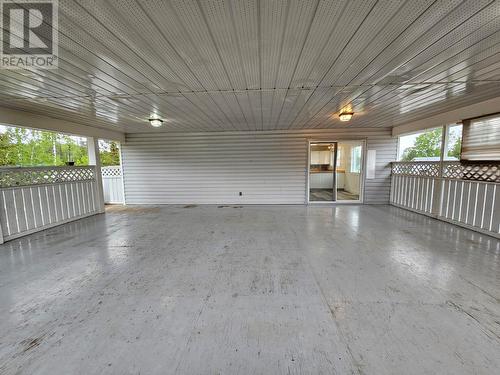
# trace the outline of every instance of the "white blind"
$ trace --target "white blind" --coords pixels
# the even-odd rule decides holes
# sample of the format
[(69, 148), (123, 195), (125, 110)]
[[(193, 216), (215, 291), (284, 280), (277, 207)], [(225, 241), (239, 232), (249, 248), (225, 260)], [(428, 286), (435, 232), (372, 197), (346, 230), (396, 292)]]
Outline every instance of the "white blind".
[(500, 160), (500, 115), (495, 115), (471, 120), (463, 121), (463, 133), (461, 157), (462, 160), (478, 161), (483, 160)]

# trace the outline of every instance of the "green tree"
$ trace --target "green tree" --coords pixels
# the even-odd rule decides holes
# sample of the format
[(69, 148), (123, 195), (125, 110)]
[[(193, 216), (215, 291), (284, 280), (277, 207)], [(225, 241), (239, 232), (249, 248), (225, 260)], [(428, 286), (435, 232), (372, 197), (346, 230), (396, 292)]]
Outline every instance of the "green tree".
[(2, 133), (0, 136), (0, 165), (16, 165), (17, 155), (16, 150), (12, 147), (10, 135), (6, 133)]
[(0, 133), (0, 164), (6, 166), (41, 166), (64, 165), (72, 161), (76, 165), (88, 165), (88, 158), (86, 140), (82, 138), (65, 135), (52, 132), (41, 131), (22, 128), (8, 127), (4, 127), (2, 133)]
[[(416, 138), (414, 146), (405, 149), (402, 157), (402, 161), (412, 161), (416, 158), (421, 157), (439, 157), (441, 153), (441, 146), (442, 130), (438, 128), (421, 134)], [(461, 151), (461, 136), (454, 135), (449, 141), (452, 145), (447, 152), (447, 157), (454, 158), (459, 160)]]
[(452, 157), (457, 159), (460, 160), (461, 148), (461, 139), (462, 138), (458, 137), (454, 140), (453, 146), (449, 149), (448, 153), (448, 157)]
[(438, 128), (421, 134), (416, 138), (414, 146), (408, 148), (404, 150), (402, 158), (403, 161), (411, 161), (418, 157), (439, 157), (441, 153), (441, 144), (442, 132), (441, 128)]
[(101, 162), (102, 166), (111, 166), (120, 165), (120, 155), (119, 148), (117, 143), (113, 141), (106, 141), (102, 140), (99, 142), (100, 154)]

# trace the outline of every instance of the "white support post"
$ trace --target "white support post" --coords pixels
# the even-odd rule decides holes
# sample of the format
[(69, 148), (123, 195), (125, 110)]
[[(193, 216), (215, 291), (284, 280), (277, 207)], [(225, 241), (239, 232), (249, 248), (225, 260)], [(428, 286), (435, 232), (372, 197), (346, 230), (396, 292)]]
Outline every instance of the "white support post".
[(0, 244), (3, 244), (4, 243), (4, 239), (1, 223), (1, 216), (0, 219)]
[(433, 198), (432, 202), (431, 213), (436, 216), (439, 216), (441, 213), (442, 202), (443, 196), (442, 187), (443, 183), (442, 178), (443, 180), (443, 173), (445, 153), (447, 152), (448, 134), (448, 125), (442, 127), (442, 139), (440, 160), (439, 167), (438, 177), (435, 181), (435, 186)]
[(98, 209), (98, 212), (103, 213), (105, 212), (104, 197), (102, 176), (101, 169), (101, 164), (99, 151), (98, 138), (88, 137), (87, 141), (89, 164), (95, 166), (95, 176), (97, 189), (96, 196), (96, 201)]
[(119, 154), (120, 164), (121, 184), (122, 192), (123, 196), (123, 200), (122, 204), (125, 205), (126, 205), (125, 185), (124, 177), (125, 179), (123, 164), (123, 160), (122, 143), (120, 143), (119, 146)]
[[(0, 244), (2, 244), (4, 243), (4, 239), (2, 227), (2, 215), (0, 215)], [(4, 202), (3, 201), (1, 193), (0, 196), (0, 203), (3, 207), (4, 206)], [(1, 188), (0, 190), (2, 190)]]

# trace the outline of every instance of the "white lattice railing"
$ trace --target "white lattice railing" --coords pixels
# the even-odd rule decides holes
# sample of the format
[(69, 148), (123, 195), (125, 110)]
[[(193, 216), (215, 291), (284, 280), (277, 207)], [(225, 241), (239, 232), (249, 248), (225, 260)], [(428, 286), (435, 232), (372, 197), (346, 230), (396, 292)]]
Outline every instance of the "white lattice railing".
[(442, 163), (438, 161), (434, 162), (392, 162), (392, 175), (414, 176), (429, 177), (441, 177), (445, 178), (491, 182), (500, 182), (500, 163), (475, 163), (465, 164), (458, 161), (446, 161)]
[(121, 166), (107, 166), (101, 168), (102, 178), (103, 182), (104, 200), (105, 203), (123, 203), (124, 201), (122, 174)]
[(77, 181), (87, 181), (95, 179), (95, 168), (91, 166), (87, 166), (67, 167), (64, 166), (60, 167), (34, 167), (26, 168), (22, 167), (4, 168), (0, 168), (0, 188), (23, 186), (29, 186), (43, 184), (47, 184)]
[(94, 166), (74, 167), (56, 167), (0, 168), (0, 222), (1, 226), (0, 241), (8, 240), (97, 213), (102, 211), (99, 191), (98, 191)]
[(500, 163), (485, 163), (463, 164), (459, 162), (394, 162), (392, 165), (391, 204), (403, 208), (419, 212), (500, 238)]
[(433, 177), (438, 177), (440, 173), (440, 162), (392, 162), (392, 175), (418, 176)]
[(102, 177), (121, 177), (121, 166), (107, 166), (105, 167), (101, 167)]

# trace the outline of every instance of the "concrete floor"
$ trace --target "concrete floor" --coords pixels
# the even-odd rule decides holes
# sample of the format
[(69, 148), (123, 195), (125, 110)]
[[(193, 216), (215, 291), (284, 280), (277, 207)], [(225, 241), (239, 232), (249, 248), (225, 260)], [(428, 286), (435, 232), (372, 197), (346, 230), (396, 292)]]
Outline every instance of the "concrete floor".
[(0, 247), (0, 374), (402, 374), (498, 374), (500, 370), (500, 241), (389, 206), (305, 207), (301, 206), (197, 207), (166, 206), (120, 209), (13, 241)]

